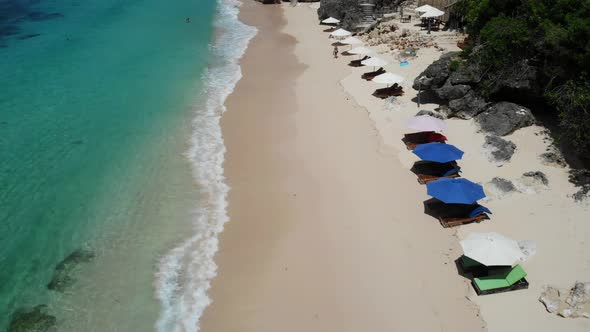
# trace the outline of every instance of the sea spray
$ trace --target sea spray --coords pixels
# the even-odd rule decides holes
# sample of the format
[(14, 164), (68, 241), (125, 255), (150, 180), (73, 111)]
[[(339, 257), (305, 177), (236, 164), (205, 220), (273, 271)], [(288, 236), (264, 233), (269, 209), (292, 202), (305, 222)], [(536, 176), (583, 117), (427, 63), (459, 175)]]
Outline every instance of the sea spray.
[(190, 148), (186, 154), (193, 166), (193, 174), (199, 190), (199, 199), (194, 214), (194, 232), (193, 236), (164, 256), (159, 263), (156, 282), (156, 295), (162, 306), (161, 314), (156, 326), (158, 331), (164, 332), (175, 331), (199, 331), (198, 323), (203, 312), (210, 302), (207, 292), (210, 287), (210, 281), (215, 277), (217, 267), (213, 260), (218, 248), (218, 236), (228, 218), (226, 211), (228, 187), (224, 181), (223, 166), (225, 150), (219, 119), (225, 110), (224, 102), (242, 76), (239, 61), (257, 30), (240, 22), (238, 18), (240, 2), (231, 0), (219, 0), (215, 22), (215, 29), (220, 32), (210, 49), (213, 62), (203, 75), (204, 91), (206, 103), (201, 107), (196, 107)]

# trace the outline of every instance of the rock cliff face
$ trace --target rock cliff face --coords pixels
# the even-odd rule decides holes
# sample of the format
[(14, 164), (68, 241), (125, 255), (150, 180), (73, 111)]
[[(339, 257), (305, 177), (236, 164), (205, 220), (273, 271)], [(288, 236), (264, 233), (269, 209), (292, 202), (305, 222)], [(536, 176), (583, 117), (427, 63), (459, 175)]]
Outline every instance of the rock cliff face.
[(318, 10), (318, 15), (320, 20), (330, 17), (333, 17), (341, 20), (341, 27), (348, 30), (352, 30), (356, 25), (360, 23), (363, 15), (358, 0), (320, 0), (320, 7)]

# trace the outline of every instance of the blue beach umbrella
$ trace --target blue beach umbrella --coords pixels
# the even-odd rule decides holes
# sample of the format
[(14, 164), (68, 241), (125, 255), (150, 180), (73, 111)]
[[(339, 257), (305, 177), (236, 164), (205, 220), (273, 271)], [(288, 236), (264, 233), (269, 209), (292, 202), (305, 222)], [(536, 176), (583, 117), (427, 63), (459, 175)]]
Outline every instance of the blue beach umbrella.
[(471, 204), (482, 198), (486, 197), (486, 196), (481, 185), (474, 183), (466, 179), (455, 179), (443, 178), (428, 183), (426, 184), (427, 188), (427, 194), (445, 203), (466, 204)]
[(432, 161), (437, 162), (444, 163), (461, 159), (464, 153), (456, 147), (454, 145), (435, 142), (431, 143), (419, 144), (412, 152), (423, 160)]

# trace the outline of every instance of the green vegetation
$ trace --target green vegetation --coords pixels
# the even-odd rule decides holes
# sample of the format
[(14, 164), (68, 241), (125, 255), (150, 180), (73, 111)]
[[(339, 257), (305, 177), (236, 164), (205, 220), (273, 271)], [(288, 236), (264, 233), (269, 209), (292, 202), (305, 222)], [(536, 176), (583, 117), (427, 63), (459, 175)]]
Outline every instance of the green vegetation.
[(537, 69), (538, 94), (558, 111), (562, 132), (561, 139), (579, 148), (581, 153), (590, 153), (590, 75), (590, 0), (465, 0), (457, 5), (456, 11), (464, 14), (467, 22), (466, 29), (470, 39), (475, 41), (475, 45), (466, 50), (471, 61), (477, 62), (485, 76), (483, 82), (493, 82), (499, 77), (506, 77), (506, 72), (524, 61)]

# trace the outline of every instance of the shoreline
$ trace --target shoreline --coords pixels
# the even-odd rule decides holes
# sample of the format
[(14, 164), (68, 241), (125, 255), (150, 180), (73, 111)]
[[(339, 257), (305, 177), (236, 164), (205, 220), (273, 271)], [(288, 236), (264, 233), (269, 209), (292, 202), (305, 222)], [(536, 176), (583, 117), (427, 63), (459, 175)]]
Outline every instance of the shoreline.
[[(240, 62), (244, 76), (226, 102), (227, 111), (222, 118), (222, 127), (226, 148), (225, 174), (229, 185), (229, 222), (220, 236), (220, 247), (215, 259), (219, 269), (210, 292), (212, 303), (205, 311), (201, 323), (201, 331), (282, 331), (320, 330), (356, 331), (366, 329), (436, 330), (441, 328), (462, 331), (481, 331), (484, 326), (474, 305), (465, 298), (469, 286), (453, 272), (448, 248), (456, 252), (458, 247), (452, 232), (438, 231), (439, 226), (424, 216), (417, 203), (409, 209), (408, 202), (421, 202), (425, 195), (393, 156), (383, 153), (375, 125), (367, 116), (368, 112), (351, 102), (338, 82), (350, 73), (345, 59), (331, 60), (331, 47), (309, 7), (268, 6), (246, 1), (241, 9), (239, 19), (260, 29)], [(436, 275), (439, 282), (433, 283), (431, 275)], [(409, 189), (400, 196), (400, 188)]]

